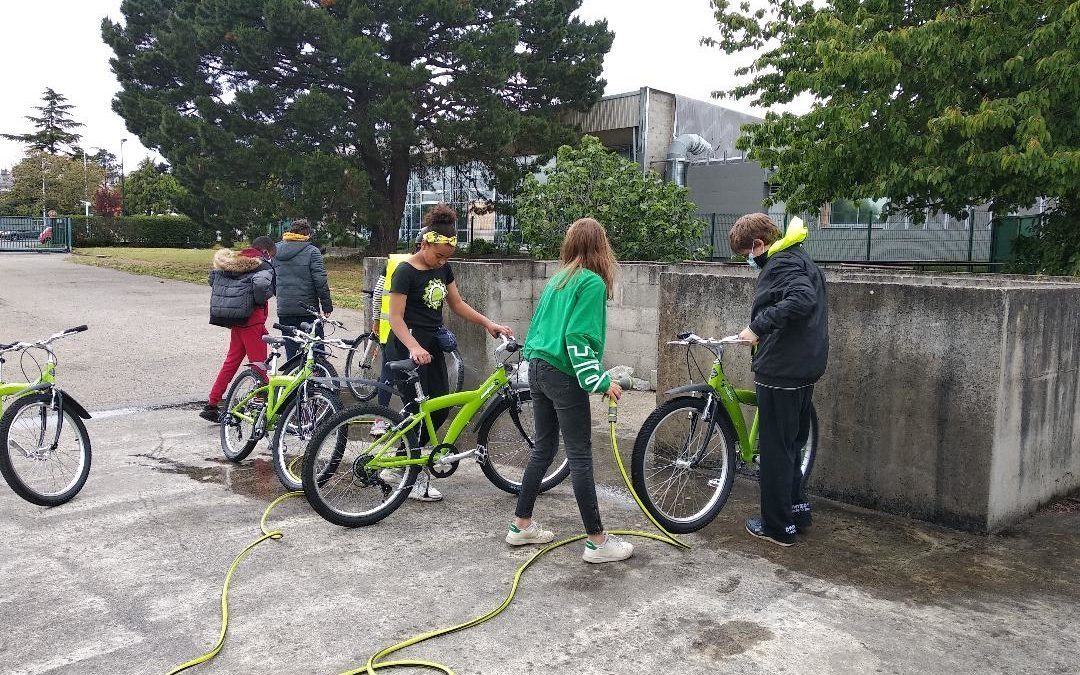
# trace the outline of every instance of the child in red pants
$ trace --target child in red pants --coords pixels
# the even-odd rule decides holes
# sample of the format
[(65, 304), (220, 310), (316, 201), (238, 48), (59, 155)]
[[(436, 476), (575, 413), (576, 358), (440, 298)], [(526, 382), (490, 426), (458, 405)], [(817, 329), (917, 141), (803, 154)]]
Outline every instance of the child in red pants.
[(230, 344), (226, 357), (211, 389), (206, 406), (199, 414), (202, 418), (215, 423), (220, 419), (219, 403), (234, 375), (246, 358), (252, 365), (261, 369), (267, 357), (267, 345), (261, 339), (266, 334), (267, 302), (274, 294), (274, 271), (269, 261), (275, 253), (275, 244), (267, 237), (258, 237), (250, 246), (238, 254), (230, 249), (221, 249), (214, 254), (214, 270), (209, 274), (209, 282), (212, 287), (210, 324), (230, 327)]

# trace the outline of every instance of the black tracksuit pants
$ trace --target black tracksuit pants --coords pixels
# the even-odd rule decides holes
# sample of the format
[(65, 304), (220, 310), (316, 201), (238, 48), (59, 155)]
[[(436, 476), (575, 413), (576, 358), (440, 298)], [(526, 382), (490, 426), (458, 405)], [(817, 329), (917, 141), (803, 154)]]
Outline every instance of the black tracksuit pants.
[(799, 521), (809, 522), (810, 506), (805, 495), (800, 467), (800, 451), (805, 445), (810, 435), (811, 405), (814, 387), (810, 386), (797, 389), (776, 389), (757, 384), (756, 389), (759, 413), (760, 483), (760, 508), (765, 531), (768, 535), (789, 541), (796, 533), (796, 526)]

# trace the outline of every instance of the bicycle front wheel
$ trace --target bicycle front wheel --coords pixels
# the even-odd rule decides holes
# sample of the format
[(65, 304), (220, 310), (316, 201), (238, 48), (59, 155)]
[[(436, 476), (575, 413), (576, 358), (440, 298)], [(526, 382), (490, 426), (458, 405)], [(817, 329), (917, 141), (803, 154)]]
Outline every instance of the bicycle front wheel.
[(0, 418), (0, 472), (11, 488), (23, 499), (40, 506), (57, 506), (70, 500), (82, 489), (88, 477), (91, 463), (91, 444), (86, 428), (74, 407), (65, 399), (61, 411), (54, 410), (52, 393), (42, 392), (16, 398)]
[[(527, 390), (517, 390), (512, 394), (497, 401), (477, 432), (477, 444), (486, 449), (486, 458), (481, 465), (484, 474), (498, 488), (512, 494), (518, 494), (521, 489), (521, 483), (536, 439), (531, 393)], [(540, 485), (540, 493), (550, 490), (564, 480), (570, 472), (569, 463), (565, 455), (560, 453), (551, 464)]]
[[(362, 405), (343, 410), (330, 417), (317, 428), (304, 456), (302, 475), (303, 490), (310, 504), (326, 520), (339, 526), (352, 527), (372, 525), (390, 514), (404, 502), (416, 481), (421, 466), (413, 465), (395, 469), (367, 470), (366, 465), (385, 445), (385, 440), (391, 432), (383, 430), (399, 425), (405, 419), (398, 413), (382, 406)], [(420, 451), (414, 434), (408, 434), (382, 455), (419, 459)]]
[(631, 462), (632, 483), (643, 504), (662, 526), (672, 533), (684, 534), (700, 530), (713, 520), (727, 500), (733, 483), (736, 441), (734, 428), (724, 411), (714, 404), (714, 410), (705, 411), (705, 399), (685, 397), (671, 400), (658, 407), (645, 421), (636, 439)]
[(335, 392), (318, 387), (304, 385), (306, 391), (299, 391), (286, 406), (277, 421), (272, 442), (272, 458), (275, 471), (283, 486), (290, 491), (302, 490), (302, 464), (306, 447), (319, 424), (341, 409), (341, 404)]
[(222, 410), (220, 422), (220, 442), (224, 456), (231, 461), (240, 462), (252, 452), (261, 437), (260, 425), (264, 423), (265, 396), (252, 398), (241, 404), (253, 392), (266, 384), (262, 372), (254, 367), (245, 368), (234, 380), (227, 391), (222, 403)]
[[(352, 379), (378, 380), (380, 373), (379, 357), (380, 353), (380, 345), (376, 339), (369, 337), (357, 342), (348, 354), (345, 367), (345, 378)], [(370, 400), (377, 394), (376, 386), (358, 383), (348, 382), (348, 388), (350, 392), (357, 401), (365, 402)]]

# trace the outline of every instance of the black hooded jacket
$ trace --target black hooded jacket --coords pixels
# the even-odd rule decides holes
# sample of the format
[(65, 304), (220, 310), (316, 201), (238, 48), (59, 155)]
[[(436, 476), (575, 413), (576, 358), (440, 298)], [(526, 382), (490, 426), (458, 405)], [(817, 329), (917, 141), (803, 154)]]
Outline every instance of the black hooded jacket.
[(763, 386), (779, 388), (797, 388), (815, 384), (825, 372), (829, 349), (827, 296), (824, 275), (800, 244), (769, 255), (758, 277), (749, 327), (760, 339), (752, 361), (755, 382)]

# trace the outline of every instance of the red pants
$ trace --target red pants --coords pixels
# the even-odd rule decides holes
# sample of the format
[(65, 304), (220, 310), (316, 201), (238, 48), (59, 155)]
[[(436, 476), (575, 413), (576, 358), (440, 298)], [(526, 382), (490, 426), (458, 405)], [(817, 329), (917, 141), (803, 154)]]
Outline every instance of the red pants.
[(263, 365), (267, 357), (267, 345), (260, 338), (268, 333), (262, 322), (251, 325), (234, 327), (230, 328), (231, 339), (227, 355), (214, 383), (208, 398), (208, 405), (217, 405), (222, 399), (229, 384), (246, 357), (250, 363), (263, 371)]

